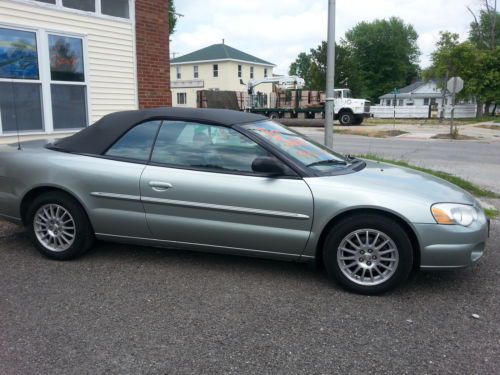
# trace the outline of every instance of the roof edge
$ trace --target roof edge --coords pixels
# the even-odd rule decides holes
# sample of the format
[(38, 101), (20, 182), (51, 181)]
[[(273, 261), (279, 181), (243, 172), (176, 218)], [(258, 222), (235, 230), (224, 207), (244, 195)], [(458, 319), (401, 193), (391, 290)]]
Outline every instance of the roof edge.
[(257, 65), (271, 67), (275, 67), (278, 65), (271, 63), (265, 64), (260, 62), (256, 62), (245, 60), (235, 59), (229, 58), (225, 58), (223, 59), (199, 60), (188, 61), (180, 62), (170, 62), (171, 67), (172, 66), (179, 65), (183, 65), (199, 63), (219, 62), (226, 61), (230, 61), (247, 63), (253, 65)]

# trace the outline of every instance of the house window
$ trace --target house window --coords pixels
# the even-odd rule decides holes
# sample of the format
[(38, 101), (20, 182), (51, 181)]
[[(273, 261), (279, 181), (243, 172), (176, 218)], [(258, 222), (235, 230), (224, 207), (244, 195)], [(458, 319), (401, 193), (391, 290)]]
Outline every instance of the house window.
[(123, 18), (129, 18), (129, 0), (101, 0), (101, 13), (107, 15)]
[(187, 93), (177, 93), (177, 104), (182, 105), (186, 104), (187, 102)]
[(264, 68), (264, 78), (267, 78), (268, 76), (268, 69), (266, 68)]
[(42, 3), (55, 5), (59, 7), (61, 6), (68, 9), (73, 9), (79, 11), (91, 12), (100, 15), (111, 16), (121, 18), (130, 19), (130, 0), (33, 0)]
[(252, 65), (250, 68), (250, 79), (253, 79), (254, 77), (254, 68)]
[(424, 98), (423, 103), (423, 105), (429, 105), (429, 98)]
[(62, 5), (65, 7), (80, 10), (92, 12), (95, 12), (96, 8), (95, 7), (95, 0), (62, 0)]
[(218, 64), (213, 64), (213, 77), (218, 77)]
[(52, 112), (54, 129), (69, 129), (86, 127), (87, 123), (86, 79), (84, 69), (83, 42), (81, 38), (70, 37), (52, 34), (48, 35), (49, 43), (49, 51), (51, 78)]
[(241, 78), (242, 76), (242, 65), (238, 65), (238, 78)]
[(31, 32), (4, 28), (0, 28), (0, 72), (0, 131), (6, 132), (23, 131), (35, 131), (43, 129), (43, 119), (41, 89), (41, 84), (39, 72), (38, 49), (35, 32)]
[[(0, 75), (0, 132), (25, 131), (46, 131), (83, 128), (88, 125), (87, 84), (87, 79), (85, 71), (84, 46), (83, 39), (48, 33), (42, 30), (38, 32), (4, 28), (0, 28)], [(40, 71), (46, 67), (48, 74), (41, 79)], [(39, 51), (37, 40), (41, 40), (45, 51)]]
[(391, 105), (391, 100), (386, 100), (386, 105), (389, 106)]
[(181, 79), (181, 68), (180, 66), (176, 66), (176, 79)]
[(193, 65), (193, 76), (195, 79), (199, 78), (199, 67), (195, 65), (194, 67)]
[(399, 103), (398, 104), (399, 106), (403, 106), (403, 99), (399, 99)]

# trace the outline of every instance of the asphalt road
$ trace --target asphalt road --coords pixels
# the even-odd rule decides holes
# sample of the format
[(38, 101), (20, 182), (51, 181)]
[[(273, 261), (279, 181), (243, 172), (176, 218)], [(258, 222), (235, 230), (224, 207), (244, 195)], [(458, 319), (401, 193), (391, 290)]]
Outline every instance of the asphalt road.
[[(426, 140), (411, 140), (399, 138), (376, 138), (360, 136), (342, 135), (334, 136), (334, 150), (346, 154), (374, 154), (391, 159), (408, 161), (415, 165), (448, 172), (469, 180), (493, 191), (500, 193), (500, 142), (472, 141)], [(323, 142), (323, 129), (317, 128), (294, 128), (319, 142)]]
[(494, 222), (487, 252), (480, 263), (470, 269), (440, 273), (419, 273), (395, 293), (371, 298), (347, 293), (328, 281), (325, 275), (308, 265), (237, 257), (108, 244), (99, 244), (83, 258), (69, 262), (58, 262), (44, 259), (30, 246), (24, 232), (0, 222), (0, 374), (21, 374), (310, 374), (356, 373), (389, 374), (497, 374), (500, 367), (500, 247), (500, 222)]

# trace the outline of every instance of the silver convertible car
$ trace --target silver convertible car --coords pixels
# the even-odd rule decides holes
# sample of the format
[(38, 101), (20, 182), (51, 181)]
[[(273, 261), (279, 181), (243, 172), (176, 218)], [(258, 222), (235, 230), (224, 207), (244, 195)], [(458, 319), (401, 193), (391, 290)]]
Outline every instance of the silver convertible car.
[(489, 229), (488, 221), (477, 201), (465, 191), (440, 179), (416, 171), (340, 155), (267, 118), (253, 114), (226, 110), (161, 108), (146, 110), (119, 112), (105, 116), (95, 124), (71, 136), (49, 144), (24, 144), (19, 151), (17, 145), (0, 147), (0, 216), (26, 226), (36, 247), (42, 254), (57, 260), (71, 259), (82, 254), (91, 247), (94, 239), (144, 245), (168, 247), (297, 261), (315, 261), (324, 266), (331, 277), (347, 289), (360, 293), (371, 294), (384, 292), (402, 283), (412, 271), (417, 269), (436, 270), (470, 266), (482, 256)]

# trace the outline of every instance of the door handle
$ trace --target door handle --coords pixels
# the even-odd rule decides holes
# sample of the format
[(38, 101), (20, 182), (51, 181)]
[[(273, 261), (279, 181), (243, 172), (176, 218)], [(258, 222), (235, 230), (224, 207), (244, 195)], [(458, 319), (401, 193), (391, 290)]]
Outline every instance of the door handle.
[(155, 181), (150, 181), (149, 184), (150, 187), (154, 190), (158, 192), (162, 192), (167, 190), (174, 187), (173, 186), (173, 185), (167, 182)]

